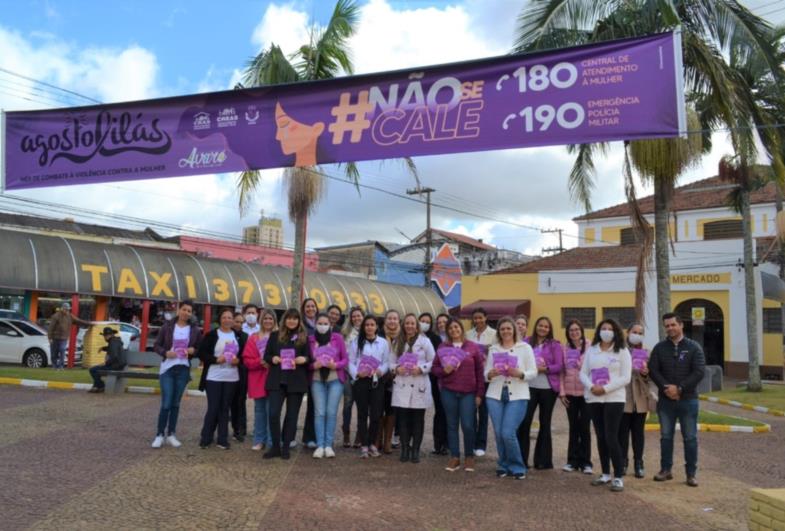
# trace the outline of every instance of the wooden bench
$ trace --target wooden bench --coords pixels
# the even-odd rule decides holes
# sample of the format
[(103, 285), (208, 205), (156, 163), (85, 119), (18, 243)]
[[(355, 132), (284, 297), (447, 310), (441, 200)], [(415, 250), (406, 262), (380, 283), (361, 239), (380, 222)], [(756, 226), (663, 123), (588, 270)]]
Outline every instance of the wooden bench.
[[(126, 379), (137, 379), (158, 380), (159, 376), (157, 371), (153, 372), (131, 369), (130, 367), (156, 368), (160, 367), (162, 359), (156, 352), (149, 352), (126, 351), (126, 367), (121, 370), (101, 370), (97, 372), (101, 375), (105, 377), (105, 386), (106, 392), (114, 394), (125, 392)], [(199, 359), (191, 359), (191, 368), (199, 367)]]

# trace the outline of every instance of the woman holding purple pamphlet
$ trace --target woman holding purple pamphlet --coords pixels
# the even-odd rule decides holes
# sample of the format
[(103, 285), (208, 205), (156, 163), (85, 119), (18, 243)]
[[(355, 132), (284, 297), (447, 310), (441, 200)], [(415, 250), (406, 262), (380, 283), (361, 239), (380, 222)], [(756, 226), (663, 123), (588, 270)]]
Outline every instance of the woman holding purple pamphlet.
[(585, 389), (580, 380), (580, 371), (583, 364), (586, 347), (585, 332), (582, 324), (577, 320), (572, 320), (567, 323), (566, 332), (567, 341), (564, 350), (564, 369), (561, 382), (560, 399), (566, 408), (569, 426), (568, 458), (567, 464), (561, 469), (566, 472), (581, 471), (588, 476), (594, 472), (591, 460), (591, 418), (588, 405), (585, 399)]
[(348, 363), (348, 357), (343, 337), (340, 333), (332, 332), (332, 327), (329, 316), (325, 313), (318, 313), (315, 322), (315, 334), (309, 337), (313, 362), (310, 367), (312, 379), (310, 390), (313, 397), (315, 433), (317, 446), (312, 457), (319, 459), (324, 457), (331, 458), (335, 457), (333, 446), (334, 435), (336, 427), (337, 413), (343, 391), (343, 387), (346, 376), (345, 369)]
[[(621, 448), (619, 441), (619, 430), (626, 399), (626, 386), (630, 383), (631, 373), (631, 356), (625, 345), (622, 329), (614, 319), (605, 319), (598, 324), (591, 346), (586, 351), (580, 374), (580, 379), (585, 388), (585, 396), (589, 406), (595, 430), (602, 469), (602, 475), (591, 482), (594, 486), (611, 485), (611, 491), (619, 492), (624, 490), (622, 476), (623, 462)], [(613, 479), (610, 474), (610, 463), (613, 463)]]
[(250, 335), (243, 351), (243, 365), (247, 368), (248, 390), (248, 397), (254, 400), (254, 416), (253, 445), (251, 449), (255, 451), (260, 451), (272, 445), (269, 427), (269, 407), (267, 398), (266, 383), (269, 367), (264, 360), (264, 353), (270, 337), (276, 330), (276, 317), (273, 311), (268, 309), (262, 309), (260, 323), (255, 332)]
[(492, 422), (496, 441), (498, 457), (496, 475), (501, 478), (511, 475), (518, 480), (526, 479), (527, 467), (522, 457), (517, 436), (518, 427), (525, 416), (530, 396), (529, 382), (537, 376), (537, 368), (531, 346), (518, 340), (514, 321), (509, 316), (499, 320), (497, 328), (497, 342), (491, 346), (485, 361), (484, 375), (489, 384), (486, 394), (487, 409)]
[(381, 379), (388, 371), (391, 355), (388, 341), (378, 335), (378, 325), (374, 316), (368, 315), (363, 318), (358, 336), (351, 343), (350, 350), (349, 371), (353, 381), (353, 397), (357, 405), (358, 415), (358, 431), (361, 442), (361, 458), (380, 457), (379, 448), (374, 444), (379, 430), (379, 424), (384, 406), (385, 392)]
[(649, 412), (656, 410), (656, 392), (651, 391), (648, 366), (649, 352), (642, 346), (644, 330), (641, 324), (636, 323), (627, 328), (627, 345), (631, 354), (632, 370), (631, 381), (626, 388), (626, 402), (619, 432), (620, 445), (624, 463), (623, 470), (623, 476), (628, 468), (628, 450), (630, 438), (632, 438), (634, 465), (634, 474), (636, 478), (643, 478), (645, 474), (643, 458), (645, 437), (644, 435), (646, 418)]
[(403, 330), (391, 363), (391, 370), (394, 374), (392, 404), (395, 408), (400, 434), (400, 462), (420, 463), (420, 449), (424, 433), (424, 420), (425, 412), (431, 405), (432, 401), (429, 375), (435, 354), (431, 340), (421, 330), (417, 316), (408, 313), (403, 319)]
[(228, 436), (229, 411), (240, 377), (238, 368), (247, 335), (233, 329), (234, 313), (232, 309), (224, 308), (219, 313), (219, 328), (211, 330), (200, 343), (198, 355), (203, 364), (203, 369), (199, 389), (206, 392), (208, 407), (201, 432), (200, 447), (205, 450), (212, 442), (217, 427), (217, 447), (224, 450), (229, 449)]
[(560, 392), (561, 378), (563, 367), (563, 349), (558, 340), (554, 339), (552, 321), (547, 317), (539, 317), (535, 323), (533, 335), (526, 340), (532, 348), (537, 368), (537, 375), (529, 383), (531, 397), (525, 418), (518, 430), (518, 438), (522, 451), (524, 462), (528, 465), (530, 442), (530, 431), (535, 412), (539, 407), (539, 421), (540, 425), (533, 455), (533, 465), (535, 469), (553, 469), (552, 451), (551, 422), (554, 406)]
[(463, 433), (464, 449), (464, 471), (474, 472), (474, 444), (476, 409), (482, 401), (485, 390), (485, 381), (483, 371), (483, 355), (478, 345), (465, 339), (465, 329), (459, 320), (450, 319), (446, 327), (447, 339), (439, 345), (432, 367), (432, 373), (438, 380), (442, 402), (444, 407), (447, 430), (447, 442), (451, 458), (446, 467), (447, 471), (454, 472), (460, 468), (459, 422)]
[[(281, 318), (278, 333), (271, 335), (265, 349), (264, 360), (270, 367), (265, 386), (268, 396), (272, 447), (262, 456), (266, 459), (278, 457), (290, 459), (290, 443), (295, 439), (298, 417), (303, 397), (308, 388), (308, 365), (313, 362), (307, 334), (299, 311), (295, 309), (288, 309)], [(281, 412), (286, 401), (286, 417), (284, 422), (283, 439), (281, 437)]]

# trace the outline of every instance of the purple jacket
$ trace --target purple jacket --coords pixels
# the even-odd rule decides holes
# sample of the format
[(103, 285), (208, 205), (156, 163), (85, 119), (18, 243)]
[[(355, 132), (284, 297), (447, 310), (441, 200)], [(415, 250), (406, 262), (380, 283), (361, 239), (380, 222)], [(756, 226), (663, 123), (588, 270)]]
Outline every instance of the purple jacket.
[[(561, 388), (561, 374), (563, 370), (563, 348), (558, 340), (553, 339), (544, 342), (541, 346), (541, 356), (544, 358), (546, 366), (546, 376), (553, 391), (559, 393)], [(533, 336), (525, 340), (535, 349)]]
[[(346, 368), (349, 362), (348, 355), (346, 349), (346, 345), (342, 335), (338, 333), (332, 332), (329, 344), (336, 350), (338, 357), (335, 362), (337, 375), (340, 381), (345, 384), (346, 376)], [(310, 335), (308, 339), (310, 344), (312, 355), (315, 361), (318, 347), (315, 335)], [(315, 372), (314, 363), (308, 365), (309, 373), (309, 382), (312, 381)]]
[(432, 365), (431, 372), (437, 377), (440, 387), (459, 393), (473, 393), (478, 397), (483, 397), (486, 391), (483, 370), (483, 358), (481, 346), (473, 342), (467, 340), (459, 347), (469, 354), (454, 372), (445, 374), (438, 351), (454, 346), (450, 343), (444, 342), (440, 344)]

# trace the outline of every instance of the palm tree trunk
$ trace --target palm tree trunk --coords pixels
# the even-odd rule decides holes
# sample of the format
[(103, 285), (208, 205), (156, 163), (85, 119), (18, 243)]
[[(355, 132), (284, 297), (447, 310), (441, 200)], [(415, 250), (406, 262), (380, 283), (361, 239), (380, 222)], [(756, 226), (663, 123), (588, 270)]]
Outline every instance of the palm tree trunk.
[(663, 179), (654, 179), (655, 233), (655, 259), (657, 286), (657, 303), (659, 336), (660, 340), (666, 339), (661, 317), (671, 311), (670, 285), (669, 248), (668, 223), (669, 219), (669, 196), (667, 186)]
[(305, 250), (307, 226), (307, 212), (298, 212), (295, 221), (295, 242), (292, 273), (291, 287), (290, 308), (299, 308), (301, 303), (301, 296), (303, 285), (303, 280), (305, 256)]
[(743, 236), (745, 285), (746, 316), (747, 322), (748, 362), (749, 372), (747, 386), (748, 391), (761, 391), (761, 379), (758, 355), (758, 327), (757, 306), (755, 296), (755, 271), (753, 261), (753, 250), (751, 224), (751, 215), (749, 191), (743, 187), (741, 191), (741, 201)]

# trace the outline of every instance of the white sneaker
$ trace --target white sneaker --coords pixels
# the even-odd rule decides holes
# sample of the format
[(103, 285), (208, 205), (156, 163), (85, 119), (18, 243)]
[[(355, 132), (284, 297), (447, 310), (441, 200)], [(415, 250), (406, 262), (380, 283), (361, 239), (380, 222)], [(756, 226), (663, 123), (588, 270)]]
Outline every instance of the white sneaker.
[(325, 457), (325, 452), (324, 448), (320, 447), (313, 452), (313, 458), (318, 459)]
[(310, 449), (316, 449), (317, 447), (317, 443), (313, 441), (309, 441), (306, 446)]
[(160, 435), (157, 435), (152, 443), (152, 448), (158, 449), (162, 447), (164, 443), (164, 437)]
[(325, 447), (324, 450), (324, 456), (327, 458), (334, 458), (336, 455), (332, 447)]
[(170, 435), (166, 437), (166, 443), (175, 448), (178, 448), (182, 446), (182, 444), (174, 435)]
[(391, 440), (391, 444), (393, 447), (401, 445), (400, 444), (400, 437), (394, 434)]
[(475, 449), (474, 452), (475, 457), (484, 457), (486, 454), (485, 450), (479, 449)]
[(612, 478), (610, 490), (614, 492), (622, 492), (624, 489), (623, 480), (620, 478), (614, 478), (613, 480)]
[(292, 449), (296, 448), (298, 444), (297, 441), (293, 440), (294, 441), (291, 441), (289, 445), (290, 449)]
[(588, 465), (583, 468), (583, 474), (588, 475), (593, 475), (593, 470), (592, 466), (588, 466)]
[(568, 463), (562, 467), (562, 470), (565, 472), (572, 472), (576, 470), (576, 468), (572, 466), (572, 465)]

